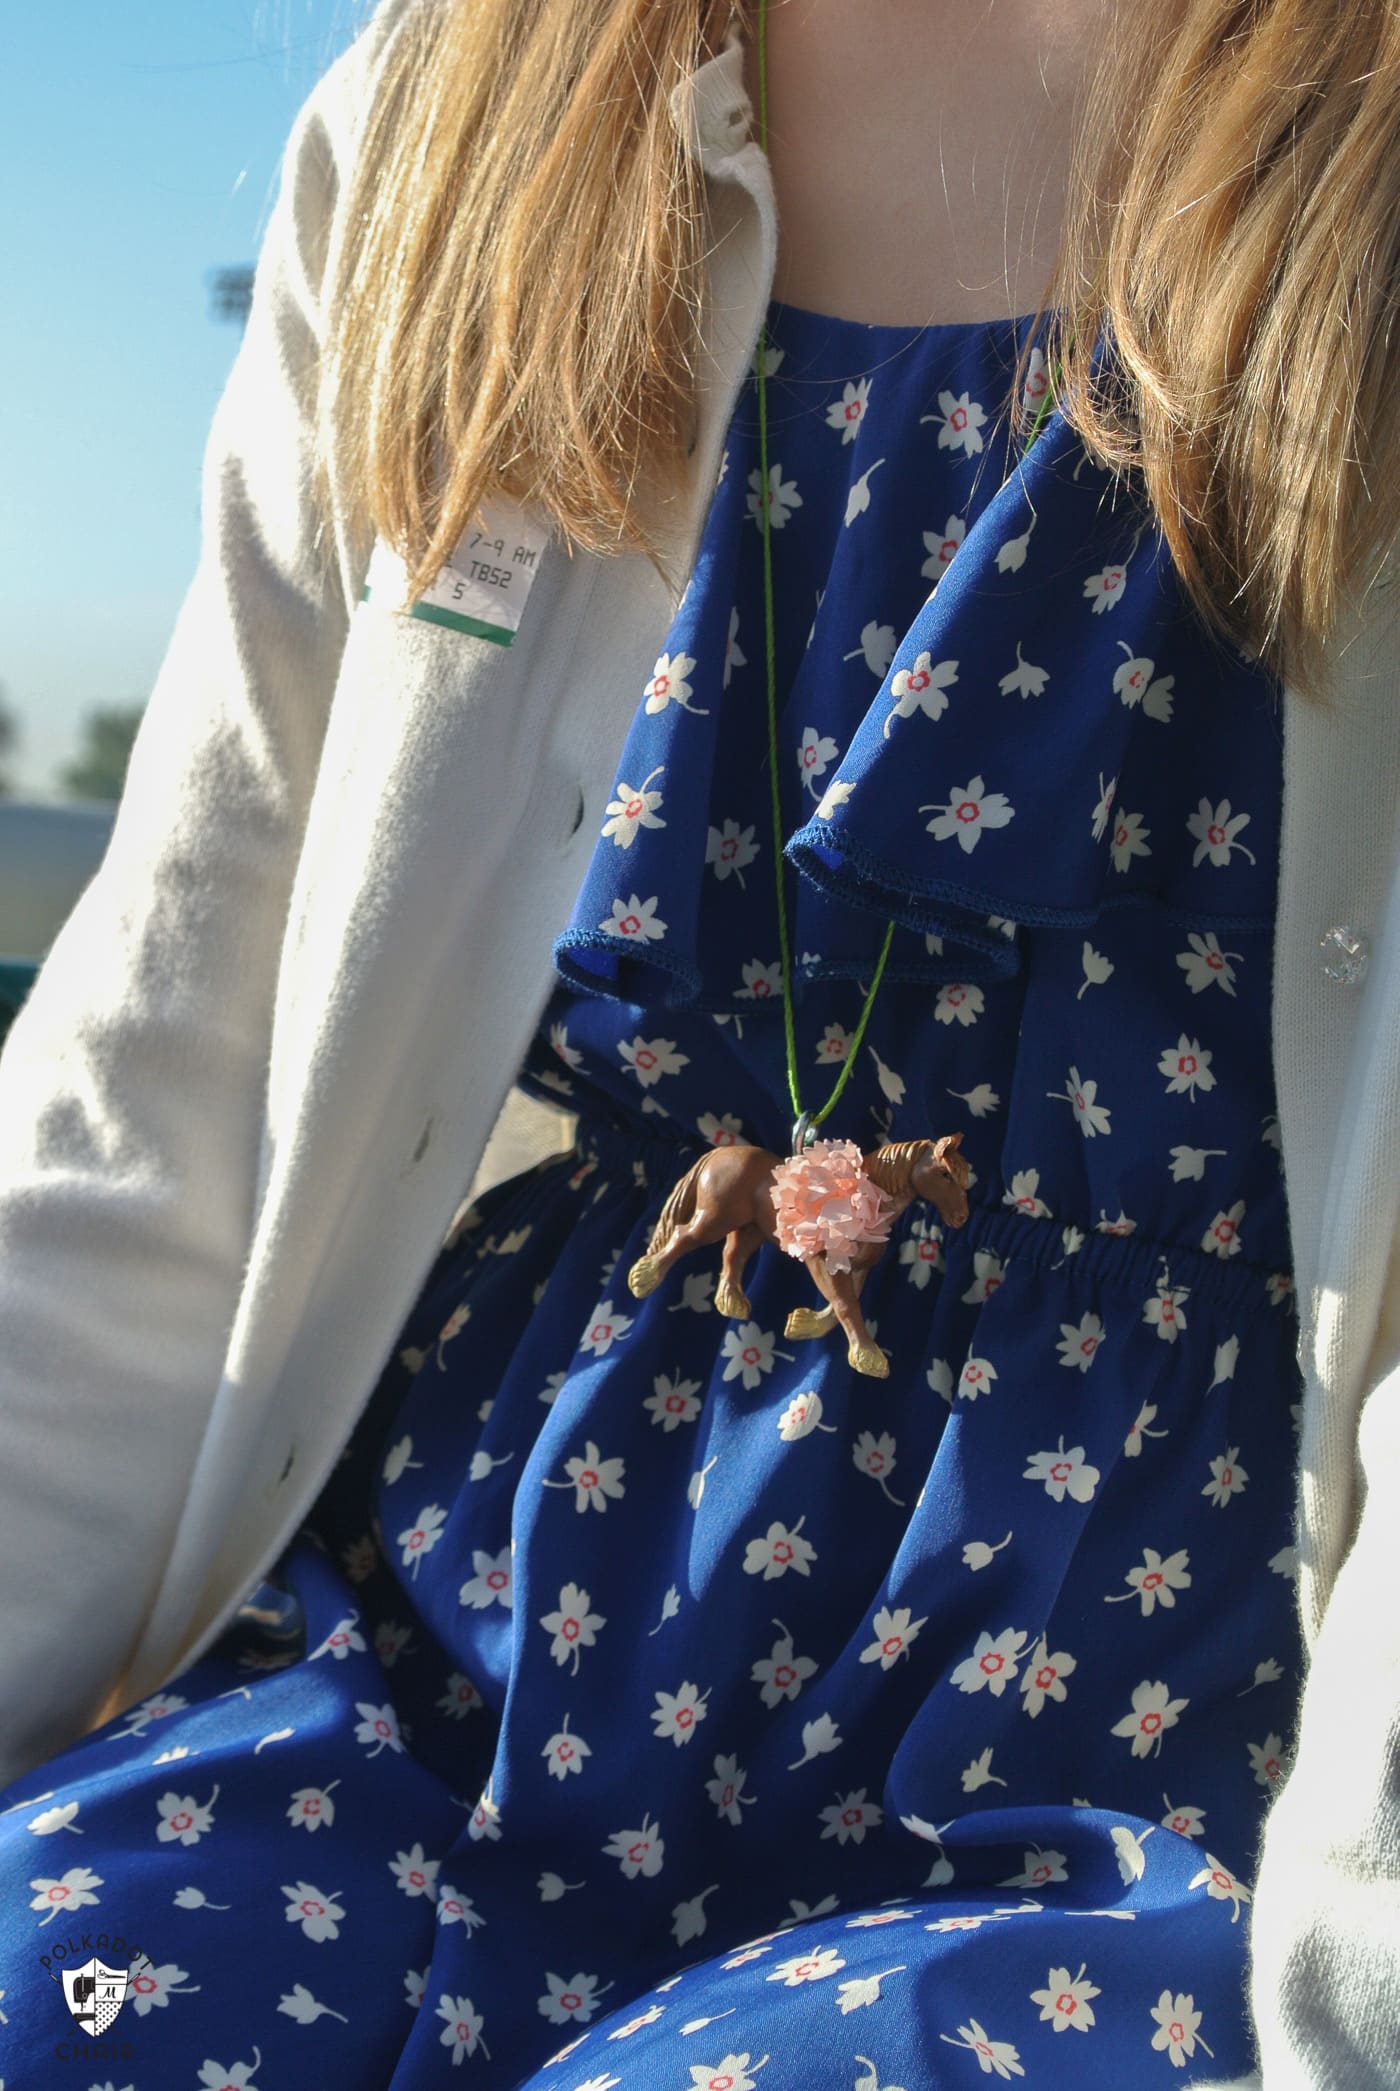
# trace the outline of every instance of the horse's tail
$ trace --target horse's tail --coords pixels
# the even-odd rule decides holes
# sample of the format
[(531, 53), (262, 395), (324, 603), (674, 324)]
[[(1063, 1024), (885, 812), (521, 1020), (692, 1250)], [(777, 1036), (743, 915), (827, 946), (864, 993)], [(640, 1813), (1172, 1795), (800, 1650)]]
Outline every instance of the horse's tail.
[(702, 1156), (677, 1183), (667, 1197), (652, 1231), (647, 1253), (654, 1256), (665, 1251), (676, 1232), (693, 1218), (696, 1206), (696, 1188), (700, 1172), (710, 1158), (708, 1154)]

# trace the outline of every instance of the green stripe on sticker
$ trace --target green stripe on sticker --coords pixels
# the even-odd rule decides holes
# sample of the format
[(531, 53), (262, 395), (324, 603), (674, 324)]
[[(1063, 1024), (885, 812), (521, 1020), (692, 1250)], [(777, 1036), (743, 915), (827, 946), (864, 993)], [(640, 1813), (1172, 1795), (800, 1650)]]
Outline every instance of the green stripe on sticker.
[[(512, 646), (514, 633), (508, 628), (442, 608), (420, 599), (406, 615), (506, 647)], [(371, 589), (366, 585), (360, 600), (371, 600)]]

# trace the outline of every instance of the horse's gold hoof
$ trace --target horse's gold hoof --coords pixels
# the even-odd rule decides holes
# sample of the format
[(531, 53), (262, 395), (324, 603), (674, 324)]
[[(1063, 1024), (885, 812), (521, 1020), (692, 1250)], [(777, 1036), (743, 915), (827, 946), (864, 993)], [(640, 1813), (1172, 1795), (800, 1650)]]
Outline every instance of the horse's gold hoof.
[(878, 1346), (871, 1344), (852, 1344), (848, 1350), (848, 1363), (853, 1370), (865, 1376), (886, 1379), (889, 1373), (888, 1359)]
[(656, 1289), (662, 1281), (664, 1272), (654, 1257), (644, 1255), (633, 1264), (628, 1273), (628, 1287), (633, 1296), (640, 1299), (646, 1297)]
[(751, 1304), (740, 1288), (722, 1275), (716, 1287), (715, 1305), (718, 1312), (725, 1317), (746, 1320), (751, 1316)]
[(826, 1311), (809, 1308), (797, 1308), (790, 1312), (785, 1325), (785, 1335), (788, 1339), (801, 1340), (820, 1337), (829, 1332), (833, 1318)]

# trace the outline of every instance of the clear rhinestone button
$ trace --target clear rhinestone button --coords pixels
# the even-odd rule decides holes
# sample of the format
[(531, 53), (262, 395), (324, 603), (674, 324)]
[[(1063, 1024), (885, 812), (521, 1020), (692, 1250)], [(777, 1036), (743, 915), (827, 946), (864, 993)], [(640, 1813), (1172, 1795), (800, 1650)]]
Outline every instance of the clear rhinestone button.
[(1370, 958), (1370, 942), (1365, 934), (1348, 925), (1335, 925), (1327, 930), (1320, 940), (1323, 973), (1328, 979), (1347, 986), (1357, 985), (1365, 978)]

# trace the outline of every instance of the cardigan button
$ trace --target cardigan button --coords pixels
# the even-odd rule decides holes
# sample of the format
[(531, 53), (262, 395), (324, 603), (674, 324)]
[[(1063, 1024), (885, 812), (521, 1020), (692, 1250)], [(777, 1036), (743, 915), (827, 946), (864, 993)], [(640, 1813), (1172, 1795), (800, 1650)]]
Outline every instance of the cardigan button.
[(1349, 925), (1339, 924), (1328, 929), (1319, 941), (1324, 976), (1338, 985), (1358, 986), (1365, 978), (1370, 963), (1370, 940), (1365, 934)]

